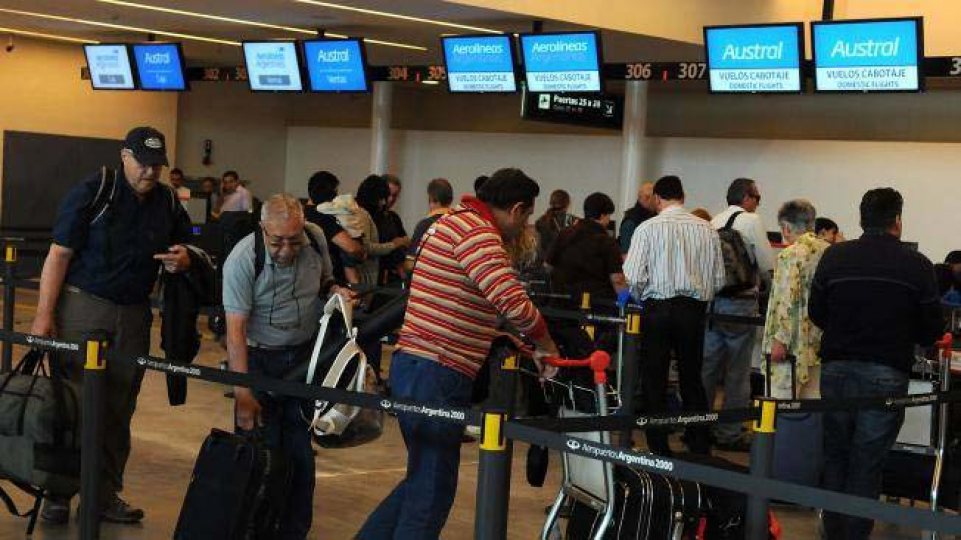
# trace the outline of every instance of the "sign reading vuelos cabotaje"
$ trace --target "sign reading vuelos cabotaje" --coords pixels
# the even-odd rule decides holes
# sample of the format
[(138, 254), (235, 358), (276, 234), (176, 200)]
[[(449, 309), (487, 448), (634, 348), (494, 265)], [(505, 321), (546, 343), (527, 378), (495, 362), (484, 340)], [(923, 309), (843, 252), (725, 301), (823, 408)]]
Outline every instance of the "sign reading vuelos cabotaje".
[(920, 60), (923, 56), (921, 22), (919, 18), (889, 20), (822, 22), (812, 23), (816, 90), (821, 91), (917, 91), (921, 89), (921, 80), (918, 69)]
[(128, 46), (121, 44), (102, 44), (98, 45), (83, 45), (92, 84), (94, 89), (131, 90), (135, 88)]
[(250, 87), (253, 91), (302, 91), (303, 87), (295, 42), (243, 42), (243, 49)]
[(181, 50), (177, 44), (169, 43), (156, 43), (152, 44), (133, 44), (133, 50), (140, 82), (141, 90), (161, 90), (180, 91), (186, 88)]
[(598, 34), (594, 32), (580, 32), (576, 33), (542, 34), (528, 34), (520, 36), (528, 90), (532, 92), (601, 92), (601, 84), (600, 64), (601, 60)]
[(705, 27), (705, 35), (710, 89), (714, 92), (801, 92), (801, 54), (803, 50), (802, 27), (798, 22), (790, 24), (741, 27)]
[(364, 57), (361, 41), (357, 39), (338, 39), (304, 41), (304, 52), (311, 90), (315, 92), (365, 92), (369, 90)]
[(449, 88), (451, 92), (515, 92), (517, 88), (514, 70), (513, 54), (511, 46), (511, 37), (504, 35), (496, 36), (468, 36), (448, 37), (442, 39)]

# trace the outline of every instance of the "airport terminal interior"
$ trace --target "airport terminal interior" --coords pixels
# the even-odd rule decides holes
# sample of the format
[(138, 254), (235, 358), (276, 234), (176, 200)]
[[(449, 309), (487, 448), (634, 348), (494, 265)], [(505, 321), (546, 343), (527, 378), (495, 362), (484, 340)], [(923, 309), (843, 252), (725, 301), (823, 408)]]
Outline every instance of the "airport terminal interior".
[[(0, 538), (209, 539), (736, 539), (949, 538), (961, 531), (961, 398), (950, 386), (961, 373), (961, 182), (961, 4), (931, 0), (93, 0), (0, 0), (0, 247), (3, 251), (0, 406)], [(254, 448), (248, 470), (214, 455)], [(297, 398), (256, 386), (278, 380), (301, 390)], [(587, 358), (610, 365), (593, 370), (560, 363)], [(82, 340), (93, 330), (107, 331), (102, 349)], [(36, 376), (28, 351), (48, 351)], [(103, 414), (77, 420), (88, 407)]]

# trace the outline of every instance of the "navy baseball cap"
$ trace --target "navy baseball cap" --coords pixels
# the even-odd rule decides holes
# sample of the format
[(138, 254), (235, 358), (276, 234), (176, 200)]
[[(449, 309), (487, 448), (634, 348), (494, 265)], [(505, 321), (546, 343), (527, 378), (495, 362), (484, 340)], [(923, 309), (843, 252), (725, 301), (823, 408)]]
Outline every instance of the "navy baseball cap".
[(168, 165), (165, 138), (163, 134), (154, 128), (145, 126), (132, 129), (126, 136), (124, 143), (124, 148), (129, 149), (133, 154), (137, 161), (146, 166)]

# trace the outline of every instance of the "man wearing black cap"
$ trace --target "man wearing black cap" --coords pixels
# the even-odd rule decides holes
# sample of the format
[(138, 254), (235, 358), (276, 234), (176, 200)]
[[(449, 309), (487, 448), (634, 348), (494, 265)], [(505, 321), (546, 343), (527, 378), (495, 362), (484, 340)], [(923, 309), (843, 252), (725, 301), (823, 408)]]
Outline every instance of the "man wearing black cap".
[[(161, 264), (167, 272), (182, 272), (190, 266), (190, 258), (183, 244), (190, 239), (190, 221), (170, 187), (160, 184), (161, 169), (168, 164), (164, 134), (150, 127), (138, 127), (128, 132), (120, 153), (121, 165), (118, 169), (104, 168), (71, 189), (61, 203), (53, 228), (53, 240), (42, 270), (37, 311), (31, 330), (32, 334), (79, 341), (88, 330), (107, 330), (111, 335), (111, 350), (123, 357), (130, 358), (147, 354), (152, 317), (148, 299)], [(144, 517), (143, 511), (130, 506), (117, 495), (122, 489), (123, 473), (130, 450), (130, 424), (144, 372), (129, 362), (109, 362), (106, 375), (103, 454), (100, 502), (102, 520), (121, 523), (137, 523)], [(47, 521), (64, 524), (69, 518), (69, 500), (47, 499), (42, 516)], [(66, 358), (68, 374), (76, 381), (82, 381), (83, 365)]]

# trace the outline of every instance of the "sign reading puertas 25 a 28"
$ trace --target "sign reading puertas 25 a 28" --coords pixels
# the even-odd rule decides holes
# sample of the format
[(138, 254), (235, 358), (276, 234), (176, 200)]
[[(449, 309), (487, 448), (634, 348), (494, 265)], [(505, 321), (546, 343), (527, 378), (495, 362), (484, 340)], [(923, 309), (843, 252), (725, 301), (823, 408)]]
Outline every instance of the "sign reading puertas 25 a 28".
[(303, 43), (305, 60), (310, 88), (313, 92), (367, 92), (369, 89), (363, 45), (360, 39), (332, 39), (328, 40), (310, 40)]
[(133, 90), (135, 86), (128, 46), (121, 44), (101, 44), (99, 45), (83, 45), (93, 89), (124, 90)]
[(516, 92), (517, 86), (514, 69), (513, 52), (511, 45), (511, 37), (506, 35), (497, 36), (463, 36), (442, 38), (442, 42), (449, 89), (452, 92)]
[(173, 43), (146, 43), (146, 44), (133, 44), (133, 51), (141, 90), (166, 91), (186, 91), (186, 79), (184, 75), (184, 69), (183, 56), (179, 44)]
[(303, 85), (296, 45), (293, 41), (275, 42), (243, 42), (243, 48), (245, 61), (251, 90), (257, 91), (280, 92), (298, 92), (303, 90)]
[(921, 18), (902, 19), (823, 22), (812, 23), (813, 46), (815, 70), (815, 87), (817, 91), (845, 92), (886, 91), (917, 91), (921, 89), (922, 79), (919, 73), (919, 64), (923, 56), (923, 43)]
[(533, 92), (598, 92), (602, 91), (600, 44), (598, 34), (594, 32), (579, 32), (573, 33), (539, 34), (525, 34), (520, 37), (528, 91)]
[(709, 77), (709, 87), (712, 92), (729, 93), (801, 92), (801, 57), (803, 49), (802, 27), (800, 23), (778, 25), (710, 27), (705, 27), (704, 31)]

